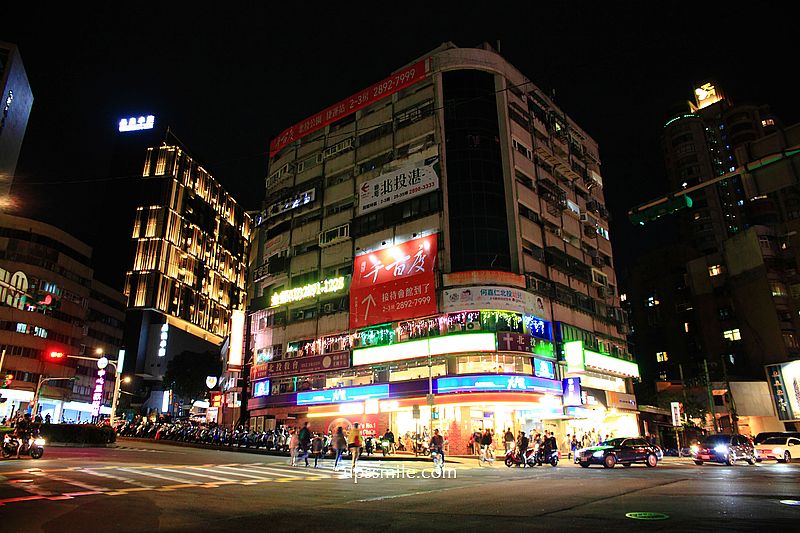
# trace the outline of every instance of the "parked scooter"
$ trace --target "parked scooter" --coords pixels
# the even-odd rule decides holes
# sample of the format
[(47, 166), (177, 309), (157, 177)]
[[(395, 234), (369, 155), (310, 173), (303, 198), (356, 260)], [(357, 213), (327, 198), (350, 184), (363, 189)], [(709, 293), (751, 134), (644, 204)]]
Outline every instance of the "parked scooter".
[(546, 454), (543, 447), (540, 447), (536, 452), (536, 464), (539, 465), (545, 464), (549, 464), (554, 467), (557, 466), (559, 459), (559, 450), (553, 450)]
[(528, 466), (533, 467), (536, 463), (534, 449), (527, 449), (524, 454), (521, 455), (516, 447), (511, 449), (506, 454), (505, 461), (506, 467), (519, 466)]

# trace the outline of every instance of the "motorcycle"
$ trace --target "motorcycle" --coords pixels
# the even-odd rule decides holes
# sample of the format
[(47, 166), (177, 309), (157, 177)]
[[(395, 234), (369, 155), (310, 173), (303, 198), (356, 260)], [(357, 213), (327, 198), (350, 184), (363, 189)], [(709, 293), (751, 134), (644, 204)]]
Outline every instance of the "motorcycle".
[(536, 464), (541, 465), (547, 463), (554, 467), (557, 466), (559, 459), (559, 454), (558, 450), (553, 450), (547, 453), (546, 454), (543, 448), (539, 448), (536, 453)]
[(535, 466), (536, 462), (533, 449), (527, 449), (523, 455), (519, 455), (517, 448), (511, 448), (506, 454), (505, 461), (506, 467), (519, 466), (528, 466), (532, 467)]
[[(44, 447), (45, 441), (42, 437), (32, 435), (28, 440), (20, 449), (20, 455), (28, 455), (33, 459), (38, 459), (42, 457), (44, 453)], [(2, 454), (3, 458), (9, 458), (13, 455), (16, 455), (19, 444), (18, 438), (6, 434), (4, 437), (2, 449)]]
[(380, 445), (382, 453), (384, 457), (389, 453), (390, 449), (390, 442), (388, 439), (384, 439), (380, 441)]

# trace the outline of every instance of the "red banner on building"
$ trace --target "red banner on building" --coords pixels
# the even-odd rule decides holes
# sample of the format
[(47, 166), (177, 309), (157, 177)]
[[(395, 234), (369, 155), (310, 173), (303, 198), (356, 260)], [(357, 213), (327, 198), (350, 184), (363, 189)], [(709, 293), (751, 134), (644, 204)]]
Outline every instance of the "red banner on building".
[(265, 376), (274, 377), (281, 377), (290, 376), (348, 368), (350, 367), (350, 351), (344, 351), (316, 356), (302, 357), (278, 361), (268, 362)]
[(353, 329), (375, 324), (429, 315), (437, 313), (434, 271), (437, 252), (437, 234), (408, 241), (393, 247), (355, 257), (353, 278), (350, 291), (350, 327)]
[(400, 70), (383, 80), (352, 96), (337, 103), (283, 131), (279, 136), (270, 142), (270, 157), (273, 157), (276, 153), (289, 144), (365, 107), (415, 83), (425, 78), (430, 71), (430, 57)]

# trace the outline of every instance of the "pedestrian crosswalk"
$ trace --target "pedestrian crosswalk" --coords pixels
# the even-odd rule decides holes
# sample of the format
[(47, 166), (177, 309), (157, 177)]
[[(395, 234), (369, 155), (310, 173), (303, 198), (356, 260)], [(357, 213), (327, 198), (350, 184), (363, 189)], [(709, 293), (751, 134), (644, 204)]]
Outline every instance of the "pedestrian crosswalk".
[[(96, 466), (78, 466), (48, 469), (26, 468), (9, 472), (0, 472), (0, 507), (18, 502), (67, 500), (90, 495), (122, 496), (146, 491), (165, 492), (196, 488), (215, 488), (234, 485), (251, 486), (266, 483), (316, 482), (330, 480), (353, 479), (349, 462), (343, 462), (338, 470), (333, 470), (333, 464), (329, 461), (320, 468), (297, 466), (293, 467), (283, 462), (224, 463), (202, 464), (144, 464), (130, 463)], [(363, 477), (391, 476), (400, 472), (416, 472), (431, 468), (427, 463), (417, 463), (409, 466), (395, 463), (364, 462), (356, 470), (356, 475)]]

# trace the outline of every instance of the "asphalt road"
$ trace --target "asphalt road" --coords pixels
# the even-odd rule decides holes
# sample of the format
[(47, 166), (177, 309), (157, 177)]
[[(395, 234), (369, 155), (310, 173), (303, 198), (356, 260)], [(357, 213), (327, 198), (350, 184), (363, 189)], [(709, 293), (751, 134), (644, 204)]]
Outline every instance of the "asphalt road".
[[(330, 460), (320, 468), (290, 467), (285, 458), (225, 451), (194, 449), (144, 442), (122, 441), (117, 448), (48, 448), (43, 459), (0, 460), (0, 530), (18, 532), (217, 531), (349, 531), (354, 530), (457, 531), (586, 530), (746, 531), (774, 527), (795, 530), (800, 523), (800, 505), (789, 505), (780, 501), (800, 499), (800, 464), (761, 463), (755, 466), (696, 466), (686, 460), (668, 459), (654, 469), (638, 466), (608, 470), (598, 467), (585, 469), (563, 462), (557, 467), (508, 468), (500, 464), (480, 468), (475, 460), (453, 459), (442, 479), (432, 479), (431, 463), (398, 460), (360, 463), (356, 484), (349, 473), (333, 472)], [(625, 517), (630, 512), (664, 513), (667, 519), (645, 521)]]

